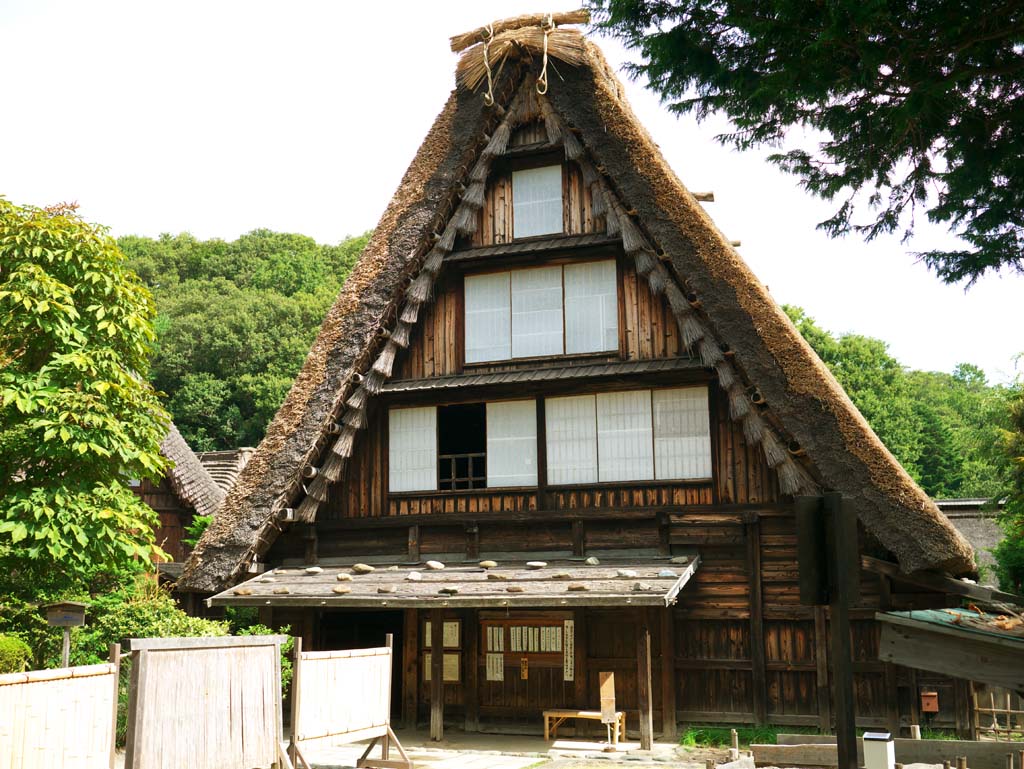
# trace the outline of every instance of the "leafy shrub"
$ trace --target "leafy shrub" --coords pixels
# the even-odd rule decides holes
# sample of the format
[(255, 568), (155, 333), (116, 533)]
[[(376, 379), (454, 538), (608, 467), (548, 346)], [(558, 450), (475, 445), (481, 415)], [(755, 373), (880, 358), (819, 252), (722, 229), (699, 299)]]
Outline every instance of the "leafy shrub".
[(0, 635), (0, 674), (22, 672), (28, 668), (32, 660), (32, 650), (25, 642), (18, 638), (12, 636)]

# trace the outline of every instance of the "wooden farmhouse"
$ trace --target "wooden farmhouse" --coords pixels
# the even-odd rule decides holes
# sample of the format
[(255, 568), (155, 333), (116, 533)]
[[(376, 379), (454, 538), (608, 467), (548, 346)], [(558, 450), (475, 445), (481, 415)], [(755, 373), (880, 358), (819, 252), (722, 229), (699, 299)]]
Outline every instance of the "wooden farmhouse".
[(625, 100), (622, 86), (596, 46), (574, 29), (545, 24), (540, 15), (506, 22), (452, 41), (462, 53), (456, 84), (325, 321), (293, 388), (185, 568), (178, 587), (213, 606), (256, 606), (274, 626), (289, 625), (311, 650), (379, 644), (391, 632), (397, 647), (393, 707), (407, 723), (540, 732), (544, 709), (598, 709), (600, 672), (614, 672), (616, 702), (632, 732), (645, 713), (667, 738), (683, 723), (760, 723), (830, 728), (828, 609), (800, 605), (794, 497), (840, 491), (860, 523), (861, 597), (852, 614), (856, 705), (859, 724), (894, 728), (921, 721), (919, 690), (939, 692), (933, 725), (965, 726), (966, 683), (878, 661), (878, 609), (942, 608), (975, 565), (971, 547), (884, 447), (850, 400), (666, 161)]

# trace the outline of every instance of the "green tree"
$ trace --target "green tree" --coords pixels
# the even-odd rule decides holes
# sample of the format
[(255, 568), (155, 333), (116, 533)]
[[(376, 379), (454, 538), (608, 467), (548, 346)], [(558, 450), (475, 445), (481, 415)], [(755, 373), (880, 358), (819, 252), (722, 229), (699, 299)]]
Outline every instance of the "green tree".
[(369, 236), (347, 239), (337, 246), (322, 245), (305, 236), (257, 230), (230, 242), (216, 240), (201, 241), (187, 234), (152, 239), (132, 236), (119, 239), (133, 267), (153, 290), (159, 312), (157, 350), (153, 360), (152, 380), (159, 389), (170, 394), (169, 407), (181, 432), (196, 450), (231, 448), (258, 443), (302, 364), (322, 320)]
[(1009, 423), (1008, 408), (1011, 388), (989, 385), (982, 370), (970, 364), (959, 364), (952, 374), (908, 370), (889, 354), (884, 341), (854, 334), (835, 335), (821, 328), (799, 307), (786, 306), (785, 311), (814, 350), (828, 366), (879, 437), (930, 496), (963, 496), (992, 498), (1003, 493), (1005, 469), (1000, 446)]
[[(792, 128), (812, 129), (822, 136), (813, 150), (798, 148), (772, 155), (771, 160), (798, 178), (807, 191), (840, 204), (834, 215), (819, 226), (835, 237), (853, 231), (868, 238), (902, 229), (909, 236), (916, 208), (926, 209), (928, 220), (944, 224), (967, 243), (967, 249), (925, 251), (923, 259), (945, 282), (973, 281), (990, 269), (1024, 270), (1024, 133), (1024, 7), (1020, 3), (984, 0), (970, 4), (969, 14), (961, 2), (893, 3), (844, 0), (814, 3), (753, 0), (591, 0), (601, 27), (641, 53), (643, 62), (631, 68), (677, 113), (726, 114), (736, 129), (718, 139), (736, 147), (781, 146), (793, 139)], [(873, 214), (858, 224), (853, 217), (865, 207)]]
[(169, 418), (147, 380), (155, 311), (150, 294), (128, 268), (124, 256), (103, 228), (84, 222), (69, 205), (45, 209), (18, 206), (0, 198), (0, 484), (0, 571), (6, 580), (31, 574), (47, 580), (58, 574), (73, 580), (103, 569), (114, 571), (146, 564), (157, 549), (152, 539), (156, 515), (128, 488), (127, 479), (160, 476), (167, 464), (158, 452)]
[(920, 468), (919, 480), (923, 490), (932, 497), (941, 498), (955, 497), (959, 494), (963, 481), (961, 456), (952, 431), (947, 423), (934, 407), (927, 403), (918, 403), (916, 411), (920, 421), (920, 440), (921, 450), (918, 463)]
[(1002, 433), (1001, 449), (1007, 480), (1005, 486), (1005, 505), (1001, 518), (1005, 537), (992, 551), (996, 561), (996, 572), (1003, 589), (1017, 593), (1024, 591), (1024, 381), (1017, 386), (1010, 408), (1010, 424)]
[(921, 451), (920, 419), (916, 410), (910, 381), (904, 367), (888, 353), (887, 345), (880, 340), (855, 334), (846, 334), (836, 337), (816, 324), (801, 308), (786, 306), (785, 310), (800, 332), (832, 372), (878, 436), (905, 468), (916, 478), (920, 478), (919, 460)]

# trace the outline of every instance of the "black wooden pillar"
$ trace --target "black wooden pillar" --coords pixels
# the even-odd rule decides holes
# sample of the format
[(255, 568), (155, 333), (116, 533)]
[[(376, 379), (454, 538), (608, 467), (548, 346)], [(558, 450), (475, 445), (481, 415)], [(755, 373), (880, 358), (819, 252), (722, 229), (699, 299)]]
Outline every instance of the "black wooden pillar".
[(652, 683), (651, 643), (650, 630), (646, 623), (649, 617), (643, 616), (643, 623), (637, 625), (637, 640), (638, 682), (637, 691), (639, 703), (640, 735), (640, 746), (642, 750), (651, 750), (653, 746), (653, 712)]
[(850, 626), (850, 608), (857, 594), (859, 569), (851, 567), (851, 552), (853, 561), (859, 568), (857, 523), (856, 516), (844, 508), (843, 499), (840, 493), (829, 493), (824, 496), (827, 538), (829, 546), (830, 615), (836, 731), (838, 754), (838, 769), (858, 769), (853, 680), (853, 656)]

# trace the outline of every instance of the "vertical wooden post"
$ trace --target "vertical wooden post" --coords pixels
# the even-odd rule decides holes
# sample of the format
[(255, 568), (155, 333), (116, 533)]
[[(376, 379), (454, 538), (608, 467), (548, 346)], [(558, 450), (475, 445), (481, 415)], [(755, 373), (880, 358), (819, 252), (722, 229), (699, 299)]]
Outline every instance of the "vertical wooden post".
[(670, 606), (660, 612), (661, 616), (661, 678), (662, 700), (662, 738), (667, 741), (676, 742), (678, 734), (677, 730), (676, 707), (676, 680), (674, 622), (674, 608)]
[(63, 627), (62, 652), (62, 667), (66, 668), (70, 666), (70, 645), (71, 627)]
[(848, 566), (850, 548), (856, 554), (858, 545), (856, 516), (845, 510), (841, 493), (828, 493), (823, 496), (830, 553), (829, 564), (831, 592), (830, 603), (831, 644), (838, 758), (838, 769), (858, 769), (853, 681), (852, 648), (849, 613), (856, 586), (850, 583), (856, 576)]
[(644, 623), (637, 626), (637, 674), (638, 678), (637, 693), (639, 704), (640, 734), (640, 749), (650, 751), (653, 747), (653, 719), (651, 649), (650, 632), (648, 626)]
[(444, 693), (443, 672), (443, 630), (444, 614), (442, 609), (432, 609), (430, 614), (431, 620), (431, 665), (430, 700), (430, 740), (439, 741), (443, 739), (443, 712), (444, 706), (443, 697)]
[[(900, 737), (900, 717), (898, 676), (895, 664), (890, 662), (883, 662), (883, 675), (885, 694), (885, 707), (887, 728), (894, 738)], [(878, 574), (879, 590), (879, 606), (882, 611), (889, 611), (892, 607), (892, 587), (890, 578), (886, 575)]]
[(407, 549), (407, 555), (410, 562), (420, 562), (420, 528), (418, 524), (410, 525), (408, 530)]
[(403, 630), (403, 722), (406, 728), (415, 729), (417, 725), (419, 670), (419, 612), (414, 609), (406, 609), (404, 613)]
[[(381, 755), (383, 760), (388, 760), (390, 752), (390, 731), (383, 736), (381, 743)], [(390, 651), (392, 659), (392, 669), (393, 671), (394, 638), (392, 633), (386, 633), (385, 638), (385, 646)], [(387, 693), (387, 706), (384, 711), (390, 728), (391, 710), (391, 688), (389, 687)]]
[(121, 669), (120, 658), (120, 653), (121, 647), (119, 643), (111, 643), (108, 648), (109, 652), (109, 660), (115, 667), (113, 679), (114, 696), (113, 697), (111, 743), (110, 747), (109, 764), (109, 769), (115, 769), (116, 760), (117, 724), (117, 720), (119, 696), (119, 678)]
[(746, 522), (745, 529), (747, 548), (747, 561), (749, 569), (750, 617), (750, 643), (751, 647), (753, 712), (756, 725), (767, 724), (767, 676), (765, 650), (762, 588), (760, 526), (757, 516), (753, 514)]
[(826, 616), (824, 607), (820, 606), (814, 606), (816, 679), (819, 728), (824, 735), (831, 731), (831, 699), (829, 681), (828, 656), (828, 633)]
[(300, 723), (300, 698), (302, 671), (301, 659), (302, 649), (302, 637), (293, 637), (293, 674), (291, 683), (290, 714), (290, 731), (291, 735), (288, 750), (288, 754), (293, 766), (298, 766), (298, 750), (297, 741), (300, 736), (298, 732)]
[[(575, 661), (574, 676), (574, 701), (577, 709), (590, 709), (594, 706), (589, 697), (589, 667), (587, 657), (587, 620), (586, 609), (577, 607), (574, 611), (574, 657)], [(578, 719), (577, 723), (576, 734), (589, 733), (589, 721), (580, 723)]]
[(479, 659), (479, 624), (476, 610), (466, 610), (462, 615), (462, 630), (464, 642), (464, 680), (463, 691), (465, 715), (465, 722), (464, 731), (469, 732), (479, 732), (478, 683)]
[(465, 525), (465, 547), (467, 560), (475, 560), (479, 558), (479, 528), (478, 523), (474, 522)]
[(584, 557), (586, 548), (584, 521), (578, 520), (573, 520), (571, 524), (572, 530), (572, 537), (573, 555), (577, 557)]
[(536, 401), (536, 433), (537, 439), (536, 443), (537, 459), (537, 493), (536, 505), (538, 511), (548, 510), (547, 477), (546, 434), (545, 399), (539, 397)]
[(909, 681), (910, 695), (910, 713), (911, 723), (919, 725), (921, 723), (920, 702), (920, 692), (918, 684), (917, 671), (915, 668), (906, 668)]

